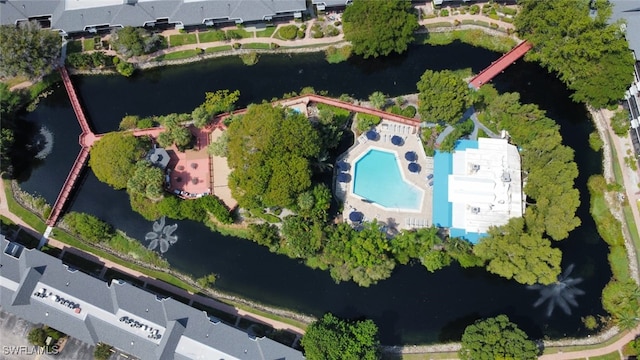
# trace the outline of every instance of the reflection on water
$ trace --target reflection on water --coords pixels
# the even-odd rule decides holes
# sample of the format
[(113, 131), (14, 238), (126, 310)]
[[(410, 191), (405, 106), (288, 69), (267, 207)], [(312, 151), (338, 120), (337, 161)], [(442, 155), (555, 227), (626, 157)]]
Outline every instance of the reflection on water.
[(160, 246), (160, 252), (164, 254), (168, 250), (169, 246), (174, 244), (178, 241), (178, 237), (173, 234), (177, 228), (178, 224), (169, 225), (165, 225), (165, 216), (162, 216), (159, 220), (155, 221), (152, 226), (152, 231), (147, 233), (145, 236), (145, 240), (150, 242), (148, 246), (148, 250), (153, 250)]
[(51, 154), (53, 147), (53, 140), (54, 142), (53, 134), (46, 126), (41, 125), (39, 131), (34, 137), (31, 143), (27, 146), (32, 152), (36, 153), (35, 158), (40, 160), (44, 160), (47, 156)]
[(549, 285), (540, 285), (540, 284), (528, 286), (528, 289), (533, 290), (539, 290), (540, 294), (540, 298), (532, 306), (537, 307), (548, 301), (546, 312), (547, 317), (551, 316), (556, 306), (559, 306), (567, 316), (572, 314), (570, 306), (579, 307), (575, 297), (586, 293), (582, 290), (575, 287), (575, 286), (583, 281), (581, 277), (575, 278), (569, 277), (574, 268), (574, 264), (570, 264), (567, 268), (558, 278), (557, 282)]

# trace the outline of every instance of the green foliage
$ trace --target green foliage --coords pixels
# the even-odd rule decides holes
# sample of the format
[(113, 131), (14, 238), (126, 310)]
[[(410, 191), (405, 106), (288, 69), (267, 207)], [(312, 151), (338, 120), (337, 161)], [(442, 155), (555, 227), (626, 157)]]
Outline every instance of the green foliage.
[(474, 123), (470, 118), (464, 122), (456, 124), (454, 130), (448, 135), (445, 138), (440, 145), (440, 151), (447, 152), (453, 152), (456, 144), (461, 138), (468, 135), (472, 133), (474, 127)]
[(228, 149), (229, 139), (228, 132), (224, 131), (216, 140), (208, 145), (207, 151), (210, 155), (222, 157), (228, 157)]
[(258, 62), (259, 58), (259, 54), (255, 51), (251, 51), (251, 52), (240, 54), (239, 56), (242, 61), (244, 65), (250, 66), (254, 65)]
[(249, 224), (249, 239), (261, 245), (268, 247), (270, 251), (274, 252), (278, 251), (280, 239), (278, 227), (274, 225), (270, 224), (263, 223), (261, 224)]
[(326, 58), (329, 63), (333, 64), (343, 62), (350, 58), (352, 53), (352, 45), (345, 45), (338, 48), (333, 46), (329, 46), (325, 51)]
[(618, 109), (614, 114), (611, 120), (611, 127), (616, 135), (623, 137), (626, 137), (628, 134), (630, 126), (630, 116), (628, 111), (624, 109)]
[(210, 287), (215, 284), (215, 283), (217, 279), (217, 275), (213, 273), (206, 275), (197, 279), (196, 282), (201, 288), (206, 288)]
[(413, 12), (410, 1), (384, 0), (372, 1), (362, 0), (354, 0), (352, 4), (346, 8), (342, 17), (344, 36), (346, 40), (352, 43), (354, 53), (361, 55), (365, 58), (389, 55), (392, 52), (402, 53), (407, 50), (408, 46), (414, 39), (413, 33), (418, 27), (417, 15)]
[(179, 46), (197, 43), (197, 39), (196, 34), (175, 34), (169, 36), (169, 42), (170, 46), (174, 47), (175, 46)]
[(435, 72), (431, 70), (427, 70), (421, 77), (417, 85), (419, 92), (419, 106), (418, 111), (424, 121), (434, 122), (443, 121), (450, 124), (454, 124), (458, 122), (464, 112), (472, 103), (469, 87), (465, 81), (449, 70)]
[(138, 121), (136, 127), (139, 129), (144, 129), (151, 128), (156, 126), (156, 124), (152, 118), (143, 118)]
[(612, 3), (605, 1), (597, 1), (593, 3), (597, 10), (595, 18), (590, 16), (589, 1), (564, 0), (558, 1), (546, 1), (527, 0), (519, 2), (521, 10), (514, 20), (520, 36), (530, 41), (535, 46), (529, 57), (539, 62), (550, 70), (558, 73), (559, 77), (573, 91), (572, 98), (576, 101), (585, 102), (597, 108), (615, 104), (621, 99), (633, 79), (633, 71), (634, 59), (621, 29), (622, 21), (608, 22), (612, 12)]
[(603, 290), (602, 295), (602, 305), (605, 310), (612, 315), (614, 322), (623, 328), (623, 330), (630, 329), (626, 325), (636, 326), (634, 320), (640, 316), (640, 290), (635, 282), (630, 278), (625, 280), (613, 280), (608, 283)]
[(386, 95), (379, 91), (377, 91), (372, 93), (369, 97), (369, 101), (374, 108), (378, 109), (382, 109), (386, 103)]
[(148, 161), (143, 160), (138, 162), (132, 177), (127, 181), (127, 191), (131, 194), (144, 196), (151, 200), (160, 200), (163, 196), (163, 188), (164, 176), (163, 171), (159, 168), (150, 164)]
[(30, 79), (34, 79), (44, 75), (50, 71), (60, 55), (61, 43), (61, 38), (56, 32), (49, 30), (41, 29), (38, 23), (34, 21), (21, 23), (18, 25), (6, 25), (0, 26), (0, 77), (24, 76)]
[(297, 37), (298, 27), (295, 25), (286, 25), (279, 28), (278, 33), (278, 34), (282, 39), (287, 40), (293, 40)]
[(132, 176), (135, 171), (135, 164), (145, 155), (148, 145), (144, 140), (137, 138), (130, 134), (118, 132), (113, 132), (105, 135), (93, 145), (90, 151), (90, 155), (89, 164), (97, 178), (101, 181), (106, 183), (115, 189), (124, 189), (127, 185), (128, 179)]
[(588, 315), (588, 316), (581, 318), (582, 321), (585, 326), (588, 330), (592, 330), (592, 331), (597, 329), (599, 325), (598, 321), (596, 317), (592, 315)]
[(219, 41), (224, 41), (229, 40), (225, 32), (221, 30), (209, 30), (211, 31), (203, 32), (199, 32), (198, 36), (200, 43), (203, 43)]
[(112, 354), (112, 351), (113, 347), (107, 344), (103, 343), (98, 343), (100, 344), (97, 344), (94, 350), (94, 359), (97, 360), (108, 360)]
[(116, 70), (122, 75), (126, 77), (130, 77), (135, 71), (135, 67), (133, 64), (126, 61), (119, 61), (116, 66)]
[(608, 260), (611, 267), (612, 272), (615, 279), (626, 279), (630, 278), (630, 273), (627, 255), (626, 248), (623, 246), (611, 246), (610, 251), (608, 256)]
[(98, 68), (106, 66), (109, 66), (113, 64), (112, 57), (107, 55), (101, 51), (97, 51), (92, 53), (72, 53), (67, 56), (66, 60), (66, 64), (72, 67), (79, 69)]
[(43, 347), (47, 345), (46, 344), (47, 335), (44, 329), (40, 327), (36, 327), (31, 330), (28, 334), (27, 338), (30, 343), (34, 345)]
[(489, 228), (489, 236), (480, 240), (474, 247), (474, 253), (482, 259), (488, 262), (487, 267), (488, 271), (509, 279), (513, 279), (520, 283), (532, 285), (536, 283), (545, 284), (550, 284), (556, 281), (557, 277), (560, 273), (561, 251), (551, 247), (550, 241), (542, 237), (540, 233), (529, 232), (525, 231), (525, 221), (521, 218), (511, 218), (506, 226)]
[(480, 360), (509, 359), (532, 360), (537, 359), (538, 349), (536, 345), (516, 324), (512, 323), (506, 315), (498, 315), (497, 317), (476, 321), (474, 324), (467, 326), (462, 337), (462, 347), (459, 353), (461, 360)]
[(300, 216), (289, 216), (284, 219), (282, 227), (282, 233), (285, 243), (283, 247), (289, 256), (297, 258), (307, 258), (317, 253), (320, 249), (322, 245), (324, 235), (321, 223), (311, 222)]
[(391, 251), (400, 264), (407, 264), (411, 258), (415, 258), (419, 260), (422, 265), (426, 267), (428, 271), (433, 272), (449, 265), (451, 261), (451, 257), (445, 251), (442, 240), (438, 237), (438, 228), (433, 227), (410, 231), (405, 231), (395, 237), (391, 241)]
[(224, 112), (229, 112), (233, 110), (235, 104), (238, 100), (240, 96), (239, 90), (231, 91), (227, 89), (222, 90), (218, 90), (214, 92), (205, 92), (205, 101), (202, 106), (210, 118), (211, 117)]
[(356, 120), (357, 118), (357, 129), (360, 133), (364, 132), (377, 125), (381, 122), (381, 118), (380, 117), (363, 113), (357, 113)]
[(93, 243), (97, 243), (106, 241), (111, 237), (113, 230), (110, 225), (91, 215), (83, 213), (71, 212), (65, 215), (63, 220), (65, 225), (68, 227), (72, 234), (79, 236), (84, 239)]
[(374, 360), (380, 358), (379, 350), (378, 329), (373, 320), (355, 321), (346, 321), (338, 318), (329, 313), (327, 313), (320, 319), (310, 325), (301, 341), (307, 359), (312, 360)]
[[(488, 34), (484, 31), (479, 29), (472, 29), (468, 30), (455, 30), (451, 32), (441, 33), (428, 33), (425, 38), (424, 43), (432, 45), (447, 45), (453, 43), (454, 41), (458, 41), (491, 50), (505, 53), (512, 49), (516, 44), (515, 40), (506, 36), (496, 36)], [(479, 21), (469, 20), (462, 20), (463, 24), (471, 24), (480, 25)]]
[(127, 115), (122, 118), (122, 119), (119, 125), (119, 130), (131, 130), (136, 128), (138, 124), (139, 118), (138, 116), (132, 115)]
[(182, 152), (191, 142), (193, 137), (189, 129), (185, 126), (181, 124), (189, 120), (189, 114), (177, 114), (173, 113), (158, 118), (158, 121), (162, 124), (165, 129), (162, 133), (160, 133), (157, 139), (159, 145), (163, 147), (168, 147), (175, 144), (178, 149)]
[(352, 280), (361, 286), (367, 287), (389, 277), (395, 266), (395, 262), (390, 254), (390, 245), (384, 232), (380, 231), (380, 226), (376, 221), (369, 223), (365, 223), (360, 231), (356, 231), (348, 224), (342, 223), (332, 228), (327, 238), (325, 252), (323, 261), (329, 266), (331, 275), (336, 282)]
[(578, 190), (574, 188), (574, 181), (578, 174), (577, 166), (574, 161), (573, 149), (563, 145), (558, 125), (544, 114), (535, 104), (519, 104), (519, 93), (506, 93), (497, 97), (486, 106), (482, 116), (484, 124), (496, 131), (503, 129), (508, 130), (514, 143), (521, 147), (522, 169), (527, 181), (524, 191), (529, 202), (535, 202), (535, 206), (529, 206), (525, 214), (526, 222), (526, 232), (536, 237), (544, 233), (555, 240), (561, 240), (567, 237), (569, 232), (580, 225), (580, 219), (574, 215), (580, 202)]
[(320, 139), (317, 132), (304, 115), (286, 111), (282, 108), (267, 103), (259, 105), (251, 105), (243, 117), (232, 122), (229, 127), (228, 163), (233, 170), (229, 178), (229, 183), (233, 196), (243, 208), (287, 207), (295, 203), (299, 194), (309, 189), (311, 185), (310, 159), (318, 157), (320, 149)]
[(163, 269), (169, 268), (169, 263), (156, 252), (148, 249), (139, 240), (128, 237), (123, 233), (118, 231), (108, 239), (107, 245), (113, 250), (120, 254), (132, 257), (145, 263), (156, 267), (165, 268)]
[(606, 181), (602, 175), (592, 175), (589, 179), (587, 184), (591, 198), (590, 208), (590, 212), (596, 224), (597, 231), (604, 241), (611, 246), (624, 246), (624, 238), (622, 232), (622, 225), (619, 220), (615, 218), (609, 209), (604, 195), (607, 191), (607, 186)]
[(192, 201), (190, 202), (194, 202), (198, 205), (205, 211), (209, 214), (214, 216), (218, 221), (224, 224), (229, 224), (233, 223), (233, 217), (230, 211), (226, 206), (220, 199), (213, 195), (208, 195), (210, 196), (205, 196)]
[(604, 144), (598, 132), (596, 131), (595, 131), (589, 134), (589, 139), (588, 139), (590, 147), (595, 151), (599, 151), (603, 148), (602, 147)]
[(126, 59), (127, 59), (133, 56), (139, 56), (153, 52), (162, 48), (166, 47), (166, 38), (158, 34), (149, 32), (143, 28), (137, 27), (125, 26), (124, 28), (115, 30), (112, 32), (111, 41), (112, 48)]

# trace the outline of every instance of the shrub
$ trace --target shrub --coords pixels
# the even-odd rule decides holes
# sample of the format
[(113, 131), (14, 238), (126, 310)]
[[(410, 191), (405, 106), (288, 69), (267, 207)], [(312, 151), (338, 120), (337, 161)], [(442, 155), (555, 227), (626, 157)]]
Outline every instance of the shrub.
[(71, 233), (93, 243), (101, 242), (109, 239), (113, 234), (113, 230), (110, 225), (102, 221), (96, 217), (85, 213), (70, 212), (64, 216), (63, 220), (65, 225), (66, 225)]
[(229, 224), (233, 223), (233, 218), (229, 210), (223, 202), (218, 198), (214, 195), (208, 195), (200, 198), (196, 200), (202, 208), (204, 210), (212, 215), (219, 221), (224, 224)]
[(340, 33), (339, 29), (331, 25), (328, 25), (326, 29), (326, 34), (331, 37), (338, 36)]
[(298, 30), (298, 27), (295, 25), (286, 25), (288, 26), (284, 26), (279, 29), (279, 36), (284, 39), (287, 40), (292, 40), (296, 38)]
[(138, 121), (136, 127), (139, 129), (143, 129), (155, 127), (155, 123), (152, 118), (143, 118)]
[(412, 118), (416, 115), (417, 110), (414, 106), (410, 105), (412, 106), (406, 106), (408, 107), (404, 108), (401, 115)]
[(361, 113), (357, 113), (357, 131), (362, 132), (366, 131), (371, 128), (371, 127), (379, 124), (382, 118), (375, 116)]
[(46, 346), (46, 341), (47, 335), (45, 332), (43, 328), (37, 327), (38, 328), (33, 328), (28, 334), (28, 341), (32, 344), (38, 346), (42, 346), (40, 347)]
[(137, 128), (138, 123), (139, 121), (139, 117), (134, 115), (128, 115), (123, 117), (119, 125), (119, 130), (129, 130)]
[(595, 151), (600, 151), (602, 147), (604, 144), (598, 132), (596, 131), (595, 131), (589, 134), (589, 144), (591, 148)]
[(281, 46), (279, 44), (275, 43), (271, 43), (271, 49), (277, 49)]
[(258, 62), (259, 56), (257, 52), (255, 51), (250, 51), (252, 52), (241, 54), (239, 56), (240, 58), (245, 65), (250, 66), (254, 65)]
[(455, 19), (453, 24), (455, 25), (453, 26), (459, 26), (461, 24), (460, 20), (456, 19)]
[(241, 44), (236, 42), (237, 43), (233, 43), (232, 48), (237, 50), (238, 49), (242, 48), (241, 47)]
[(120, 58), (117, 56), (113, 56), (112, 59), (112, 63), (113, 65), (117, 65), (120, 61)]
[(112, 346), (103, 343), (99, 343), (95, 348), (94, 353), (94, 359), (97, 360), (105, 360), (109, 359), (112, 353)]
[(325, 35), (324, 34), (320, 25), (321, 24), (315, 23), (312, 27), (311, 29), (313, 38), (321, 38)]
[(490, 23), (490, 25), (489, 23), (490, 27), (494, 29), (498, 29), (499, 27), (499, 25), (495, 23)]
[(479, 13), (480, 11), (480, 7), (477, 5), (472, 5), (469, 11), (471, 15), (475, 15)]
[(341, 24), (341, 21), (335, 21), (334, 24), (334, 26), (338, 27), (341, 26), (342, 22)]
[(624, 109), (619, 109), (621, 110), (616, 111), (611, 120), (611, 126), (615, 134), (619, 136), (627, 136), (630, 126), (630, 119), (629, 112)]
[(443, 17), (448, 17), (449, 15), (449, 11), (446, 9), (444, 9), (440, 11), (440, 16)]
[(504, 13), (502, 14), (513, 16), (517, 14), (517, 10), (515, 9), (504, 6), (500, 8), (500, 12)]
[(116, 70), (122, 75), (126, 77), (128, 77), (132, 75), (135, 71), (135, 69), (134, 65), (128, 62), (124, 61), (120, 62), (116, 65)]
[(500, 20), (500, 16), (495, 13), (490, 13), (489, 15), (488, 13), (488, 17), (494, 20)]
[(301, 39), (305, 37), (305, 32), (303, 30), (299, 29), (296, 34), (298, 39)]

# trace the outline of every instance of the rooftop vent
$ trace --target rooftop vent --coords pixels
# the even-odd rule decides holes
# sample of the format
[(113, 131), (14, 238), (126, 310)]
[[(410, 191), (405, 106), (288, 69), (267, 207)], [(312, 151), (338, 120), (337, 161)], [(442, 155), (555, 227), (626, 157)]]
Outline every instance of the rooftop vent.
[(480, 212), (480, 208), (478, 207), (472, 207), (471, 209), (471, 213), (475, 214), (479, 214)]
[(511, 181), (511, 179), (510, 174), (506, 171), (504, 171), (501, 178), (503, 182), (507, 183)]
[(472, 164), (471, 169), (472, 167), (472, 170), (477, 172), (480, 168), (480, 165), (478, 164)]

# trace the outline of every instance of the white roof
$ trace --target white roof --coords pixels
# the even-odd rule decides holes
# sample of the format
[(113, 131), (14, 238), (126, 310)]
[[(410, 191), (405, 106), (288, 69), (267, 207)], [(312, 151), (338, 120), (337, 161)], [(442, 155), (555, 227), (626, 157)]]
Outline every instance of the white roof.
[(479, 138), (477, 150), (469, 148), (462, 151), (456, 151), (453, 155), (453, 163), (452, 172), (448, 180), (448, 198), (452, 205), (452, 227), (465, 229), (469, 232), (486, 232), (490, 226), (498, 226), (506, 224), (510, 218), (523, 216), (523, 203), (520, 156), (515, 146), (508, 144), (507, 139), (499, 139)]

